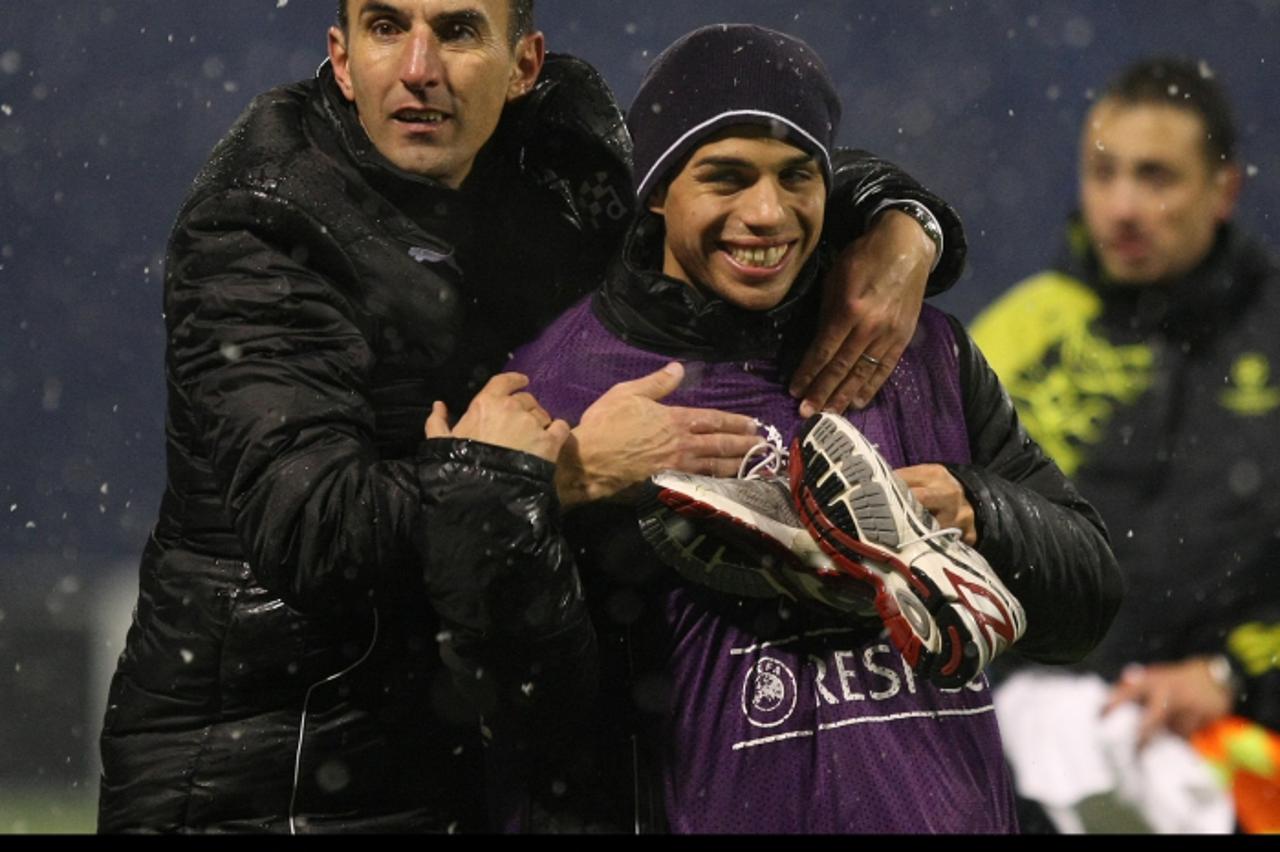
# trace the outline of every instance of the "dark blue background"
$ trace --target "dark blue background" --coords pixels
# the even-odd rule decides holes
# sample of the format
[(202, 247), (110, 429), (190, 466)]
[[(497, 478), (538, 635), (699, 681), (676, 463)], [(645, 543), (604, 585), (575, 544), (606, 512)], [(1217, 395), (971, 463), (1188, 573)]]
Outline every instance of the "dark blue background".
[[(61, 561), (67, 574), (90, 573), (107, 560), (137, 559), (163, 488), (162, 253), (171, 219), (204, 156), (255, 93), (310, 74), (324, 56), (324, 34), (334, 9), (330, 0), (131, 0), (89, 3), (11, 3), (0, 20), (0, 413), (0, 557), (19, 553)], [(806, 38), (825, 57), (847, 103), (841, 140), (889, 156), (958, 206), (972, 241), (969, 270), (943, 304), (965, 319), (1011, 283), (1039, 268), (1055, 251), (1061, 221), (1072, 206), (1077, 127), (1092, 93), (1124, 63), (1151, 50), (1186, 52), (1206, 60), (1235, 96), (1241, 128), (1243, 161), (1251, 167), (1240, 216), (1275, 245), (1274, 209), (1280, 197), (1280, 0), (1070, 0), (767, 2), (760, 0), (644, 0), (539, 0), (538, 18), (552, 48), (575, 53), (598, 65), (625, 105), (652, 56), (695, 25), (722, 20), (754, 21)]]

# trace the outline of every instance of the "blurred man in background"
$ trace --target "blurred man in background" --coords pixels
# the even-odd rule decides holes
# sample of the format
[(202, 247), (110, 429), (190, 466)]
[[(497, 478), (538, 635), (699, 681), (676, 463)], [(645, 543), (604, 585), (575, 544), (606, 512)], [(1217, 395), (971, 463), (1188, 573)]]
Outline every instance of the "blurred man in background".
[[(972, 333), (1015, 400), (1027, 428), (1103, 514), (1127, 581), (1127, 596), (1106, 640), (1087, 658), (1085, 667), (1108, 684), (1085, 689), (1105, 708), (1104, 716), (1133, 715), (1133, 744), (1142, 748), (1165, 734), (1191, 741), (1236, 775), (1240, 825), (1257, 828), (1280, 812), (1280, 798), (1267, 805), (1258, 780), (1277, 771), (1280, 718), (1280, 495), (1267, 478), (1280, 467), (1280, 265), (1231, 219), (1242, 183), (1233, 122), (1225, 93), (1204, 63), (1154, 57), (1126, 69), (1088, 112), (1080, 142), (1080, 212), (1068, 223), (1066, 249), (1052, 269), (1020, 283), (976, 319)], [(1164, 806), (1138, 803), (1151, 828), (1197, 829), (1194, 799), (1171, 789)], [(1029, 730), (1046, 744), (1027, 752), (1027, 770), (1047, 764), (1054, 738), (1063, 739), (1062, 755), (1089, 738), (1086, 730)], [(1023, 712), (1032, 691), (1012, 681), (1005, 688)], [(1147, 790), (1172, 776), (1143, 770)], [(1020, 772), (1019, 787), (1054, 796)], [(1032, 724), (1024, 711), (1005, 731)]]

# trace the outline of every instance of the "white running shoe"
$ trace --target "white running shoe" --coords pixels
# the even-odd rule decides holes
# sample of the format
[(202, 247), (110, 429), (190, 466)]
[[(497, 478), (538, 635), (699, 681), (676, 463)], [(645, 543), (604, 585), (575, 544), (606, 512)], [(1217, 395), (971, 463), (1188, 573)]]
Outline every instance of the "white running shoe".
[(791, 446), (790, 484), (802, 523), (839, 568), (868, 586), (893, 644), (917, 673), (943, 686), (961, 686), (977, 676), (994, 658), (1023, 636), (1026, 624), (1025, 611), (981, 555), (961, 541), (959, 529), (943, 529), (866, 438), (844, 418), (824, 412), (809, 419)]
[(745, 456), (737, 478), (719, 478), (666, 471), (653, 476), (651, 498), (640, 510), (640, 525), (643, 536), (667, 564), (677, 569), (686, 579), (731, 595), (768, 598), (781, 596), (796, 600), (813, 600), (840, 611), (857, 613), (864, 617), (875, 614), (864, 586), (850, 581), (812, 537), (797, 515), (785, 469), (787, 452), (776, 429), (769, 427), (769, 437)]

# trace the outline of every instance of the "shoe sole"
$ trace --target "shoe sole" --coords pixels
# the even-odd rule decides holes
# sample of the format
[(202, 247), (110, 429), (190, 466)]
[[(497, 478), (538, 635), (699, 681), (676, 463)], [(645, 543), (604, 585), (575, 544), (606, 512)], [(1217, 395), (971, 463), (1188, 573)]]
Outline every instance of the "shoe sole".
[[(876, 609), (888, 631), (890, 641), (913, 669), (959, 669), (963, 645), (954, 623), (940, 624), (951, 620), (944, 596), (932, 581), (915, 573), (894, 553), (884, 548), (898, 548), (901, 536), (894, 518), (889, 489), (880, 479), (892, 482), (892, 471), (884, 467), (879, 455), (860, 435), (849, 432), (836, 421), (820, 417), (810, 422), (792, 444), (790, 468), (791, 484), (801, 521), (839, 569), (870, 587)], [(910, 512), (903, 512), (912, 524), (924, 524)], [(847, 529), (857, 530), (857, 536), (848, 534)], [(944, 628), (950, 641), (943, 642)], [(941, 660), (945, 645), (949, 653)]]
[[(776, 522), (766, 515), (750, 511), (750, 519), (742, 515), (743, 505), (717, 492), (683, 481), (679, 490), (663, 486), (663, 475), (658, 475), (639, 518), (642, 535), (661, 559), (689, 580), (727, 594), (757, 598), (783, 597), (802, 602), (813, 601), (835, 611), (856, 615), (860, 620), (873, 617), (874, 611), (865, 587), (852, 581), (835, 566), (830, 556), (818, 547), (803, 524), (794, 526)], [(793, 507), (788, 487), (784, 493), (788, 506)]]
[[(793, 444), (791, 455), (791, 483), (801, 520), (841, 569), (869, 584), (875, 591), (876, 607), (889, 630), (891, 640), (914, 670), (942, 686), (962, 686), (989, 663), (981, 650), (963, 637), (984, 636), (989, 645), (996, 643), (996, 632), (1007, 647), (1020, 635), (1010, 605), (968, 574), (982, 575), (934, 543), (916, 539), (939, 528), (937, 523), (865, 437), (842, 420), (817, 416), (810, 420)], [(928, 572), (909, 567), (921, 558), (942, 558), (946, 563), (936, 568), (951, 588), (945, 591)], [(900, 516), (913, 543), (904, 552), (902, 531), (894, 516)]]
[[(650, 505), (643, 507), (640, 517), (641, 535), (663, 562), (673, 567), (688, 580), (726, 594), (742, 597), (767, 598), (782, 595), (790, 597), (790, 592), (748, 553), (739, 548), (734, 541), (718, 536), (710, 536), (691, 523), (690, 518), (709, 517), (692, 506), (682, 509), (673, 509), (665, 501), (655, 498)], [(730, 524), (732, 520), (721, 517), (717, 523)]]
[[(651, 493), (648, 529), (641, 523), (647, 539), (667, 561), (675, 560), (696, 574), (695, 581), (730, 593), (754, 597), (794, 596), (794, 590), (782, 582), (776, 571), (839, 573), (828, 557), (813, 541), (803, 526), (792, 527), (775, 521), (714, 490), (677, 477), (679, 488), (671, 487), (660, 474), (654, 478), (654, 489)], [(678, 528), (679, 519), (698, 522), (686, 530)], [(765, 559), (773, 559), (774, 568), (760, 562), (762, 549)], [(784, 492), (786, 503), (790, 505), (789, 493)]]
[(938, 529), (938, 524), (865, 437), (841, 420), (820, 417), (802, 432), (801, 444), (812, 448), (809, 452), (825, 465), (825, 470), (812, 470), (807, 478), (815, 495), (837, 522), (842, 522), (857, 530), (860, 539), (894, 549), (902, 547), (902, 534), (895, 520), (894, 503), (898, 504), (909, 527), (906, 531), (912, 540)]

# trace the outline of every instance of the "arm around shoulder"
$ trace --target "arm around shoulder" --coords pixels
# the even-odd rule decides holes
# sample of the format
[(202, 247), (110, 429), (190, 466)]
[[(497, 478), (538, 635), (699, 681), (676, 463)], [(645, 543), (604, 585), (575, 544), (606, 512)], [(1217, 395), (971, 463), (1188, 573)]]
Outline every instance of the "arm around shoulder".
[(917, 202), (929, 211), (939, 226), (943, 249), (941, 257), (936, 259), (928, 281), (927, 295), (936, 295), (946, 291), (956, 282), (963, 271), (967, 255), (967, 241), (961, 220), (954, 208), (893, 163), (865, 151), (841, 148), (833, 152), (834, 186), (828, 204), (824, 238), (837, 251), (868, 230), (874, 216), (882, 211), (888, 202)]

